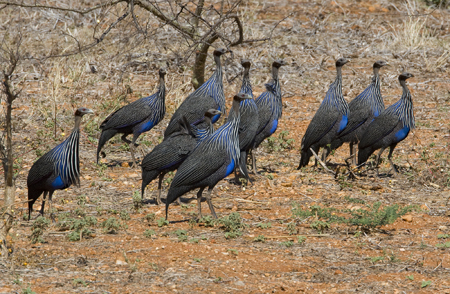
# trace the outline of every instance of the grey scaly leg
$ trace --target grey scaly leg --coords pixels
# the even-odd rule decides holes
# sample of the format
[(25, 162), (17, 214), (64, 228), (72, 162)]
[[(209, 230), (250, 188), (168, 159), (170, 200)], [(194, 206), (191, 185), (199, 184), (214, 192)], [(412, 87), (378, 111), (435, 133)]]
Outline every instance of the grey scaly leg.
[(202, 218), (201, 208), (201, 204), (202, 194), (205, 188), (206, 187), (201, 187), (203, 188), (200, 188), (197, 194), (197, 200), (198, 214), (197, 218), (200, 219)]
[(211, 200), (211, 194), (213, 187), (210, 187), (208, 190), (208, 192), (206, 196), (206, 199), (211, 212), (214, 218), (217, 219), (217, 215), (216, 214), (213, 206)]
[(388, 155), (388, 159), (393, 169), (395, 174), (398, 174), (398, 171), (394, 164), (392, 160), (392, 156), (394, 149), (395, 148), (397, 144), (394, 144), (390, 146), (390, 150)]

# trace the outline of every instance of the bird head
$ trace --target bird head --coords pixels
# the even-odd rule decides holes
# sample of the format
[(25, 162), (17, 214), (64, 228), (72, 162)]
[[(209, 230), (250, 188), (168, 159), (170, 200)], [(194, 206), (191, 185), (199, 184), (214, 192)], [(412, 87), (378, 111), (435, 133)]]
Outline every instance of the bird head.
[(213, 54), (215, 55), (213, 56), (220, 56), (228, 52), (227, 49), (223, 48), (218, 48), (220, 49), (216, 49)]
[(278, 59), (274, 61), (272, 65), (273, 67), (280, 68), (282, 66), (287, 65), (287, 64), (284, 60), (280, 59)]
[(246, 99), (251, 99), (253, 98), (249, 95), (244, 93), (239, 93), (235, 95), (233, 99), (240, 102), (245, 100)]
[(205, 112), (205, 117), (213, 118), (215, 116), (222, 113), (221, 111), (214, 109), (210, 109)]
[(248, 59), (242, 59), (241, 61), (241, 65), (245, 68), (250, 68), (251, 64), (251, 61)]
[(389, 66), (389, 63), (383, 60), (378, 60), (380, 61), (376, 61), (373, 65), (373, 68), (380, 68), (384, 66)]
[(164, 77), (167, 73), (167, 69), (165, 68), (160, 68), (159, 73), (160, 77)]
[(94, 112), (90, 109), (83, 107), (79, 108), (78, 108), (75, 113), (75, 116), (81, 116), (81, 117), (86, 114), (93, 114)]
[(412, 77), (414, 77), (414, 75), (410, 73), (406, 72), (405, 72), (399, 75), (399, 81), (404, 81)]
[(339, 58), (336, 62), (336, 67), (341, 67), (343, 66), (350, 61), (351, 60), (349, 60), (345, 58)]

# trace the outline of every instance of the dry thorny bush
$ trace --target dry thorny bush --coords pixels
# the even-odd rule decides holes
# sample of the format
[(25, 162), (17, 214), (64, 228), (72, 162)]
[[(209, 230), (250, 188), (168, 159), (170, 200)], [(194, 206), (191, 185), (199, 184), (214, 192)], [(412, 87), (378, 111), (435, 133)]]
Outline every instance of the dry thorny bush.
[[(247, 235), (267, 234), (262, 227), (277, 235), (286, 235), (286, 224), (267, 225), (274, 215), (265, 211), (296, 194), (295, 202), (306, 210), (314, 203), (344, 211), (348, 204), (341, 196), (361, 198), (371, 205), (380, 199), (385, 206), (414, 204), (427, 206), (428, 215), (442, 217), (448, 211), (445, 202), (450, 180), (448, 118), (450, 91), (448, 80), (449, 60), (449, 11), (426, 6), (422, 1), (378, 1), (371, 3), (348, 1), (287, 1), (207, 1), (204, 18), (213, 23), (221, 17), (216, 11), (239, 3), (235, 9), (243, 25), (245, 40), (254, 40), (231, 48), (233, 53), (223, 57), (225, 94), (228, 100), (240, 88), (241, 58), (252, 58), (251, 80), (256, 94), (260, 94), (269, 78), (271, 62), (277, 58), (284, 58), (289, 64), (280, 71), (283, 95), (283, 118), (273, 144), (284, 144), (289, 138), (294, 140), (292, 149), (266, 145), (256, 153), (264, 176), (258, 176), (255, 185), (244, 190), (224, 184), (215, 188), (221, 196), (216, 202), (225, 209), (237, 209), (251, 226), (243, 229)], [(112, 175), (120, 169), (94, 165), (94, 151), (99, 135), (99, 125), (108, 114), (129, 102), (153, 93), (157, 85), (157, 70), (161, 67), (168, 67), (166, 104), (167, 112), (165, 120), (140, 138), (144, 153), (149, 151), (161, 140), (162, 132), (175, 109), (193, 89), (191, 79), (196, 47), (192, 39), (139, 7), (134, 8), (135, 18), (130, 16), (118, 22), (98, 44), (96, 40), (129, 9), (125, 3), (111, 4), (84, 14), (60, 10), (14, 6), (0, 7), (0, 27), (2, 48), (13, 48), (19, 35), (22, 40), (20, 48), (22, 59), (13, 77), (16, 87), (24, 89), (15, 103), (13, 127), (15, 160), (19, 217), (24, 213), (26, 194), (26, 175), (33, 162), (67, 136), (73, 126), (73, 110), (81, 105), (95, 110), (95, 116), (83, 118), (81, 143), (82, 189), (56, 193), (64, 211), (71, 209), (71, 218), (85, 219), (82, 209), (89, 215), (118, 215), (123, 217), (119, 223), (111, 224), (117, 231), (127, 218), (122, 209), (133, 210), (131, 197), (140, 185), (136, 170), (121, 169), (122, 176)], [(333, 61), (343, 55), (353, 60), (343, 70), (343, 93), (348, 102), (362, 91), (370, 81), (372, 61), (386, 59), (392, 66), (381, 71), (383, 97), (387, 106), (393, 103), (402, 95), (397, 79), (399, 72), (408, 71), (417, 77), (407, 82), (413, 94), (417, 129), (395, 149), (395, 163), (401, 166), (401, 179), (390, 178), (386, 164), (382, 166), (384, 178), (376, 179), (370, 174), (353, 181), (341, 176), (336, 180), (321, 171), (310, 167), (296, 172), (301, 137), (335, 75)], [(333, 276), (334, 271), (344, 271), (351, 282), (367, 261), (350, 251), (322, 244), (320, 237), (315, 244), (292, 248), (290, 255), (322, 259), (307, 265), (321, 268), (326, 259), (335, 262), (312, 276), (300, 275), (295, 267), (281, 278), (284, 282), (295, 280), (306, 283), (338, 283), (339, 279)], [(365, 240), (358, 239), (355, 251), (374, 250), (380, 247), (376, 242), (385, 242), (383, 256), (396, 271), (406, 267), (417, 268), (417, 262), (392, 263), (403, 237), (395, 237), (392, 242), (364, 230)], [(151, 267), (164, 282), (154, 282), (163, 289), (169, 284), (186, 283), (186, 289), (195, 289), (195, 280), (169, 270), (169, 266), (151, 263)], [(322, 221), (318, 216), (292, 220), (291, 200), (280, 205), (280, 214), (276, 218), (292, 223), (290, 230), (299, 234), (312, 234), (302, 226), (307, 222)], [(149, 215), (150, 221), (159, 225), (145, 234), (156, 243), (158, 235), (173, 240), (188, 239), (182, 231), (171, 235), (161, 218)], [(130, 157), (126, 148), (117, 137), (106, 148), (107, 162)], [(342, 242), (356, 229), (341, 225), (314, 223), (322, 230), (327, 230)], [(157, 1), (161, 10), (175, 17), (183, 5), (192, 10), (196, 6), (191, 2)], [(45, 5), (82, 9), (98, 5), (101, 1), (46, 1)], [(24, 263), (33, 264), (32, 270), (39, 266), (39, 262), (30, 257), (29, 249), (15, 248), (15, 263), (18, 268), (25, 268)], [(206, 226), (189, 232), (191, 239), (220, 239), (223, 234)], [(260, 236), (254, 250), (273, 250), (286, 257), (284, 250), (272, 248), (276, 243)], [(449, 269), (436, 273), (425, 267), (419, 274), (425, 279), (437, 278), (434, 289), (438, 289), (438, 280), (448, 288), (441, 278)], [(144, 235), (140, 219), (119, 235)], [(13, 232), (31, 235), (31, 227), (18, 219)], [(391, 289), (393, 284), (383, 285), (361, 284), (363, 291)], [(343, 162), (349, 151), (343, 148), (330, 157), (332, 162)], [(235, 37), (236, 27), (231, 23), (220, 32), (229, 39)], [(209, 76), (215, 68), (210, 53), (207, 58), (205, 76)], [(245, 237), (238, 237), (236, 241), (223, 241), (238, 248), (245, 247)], [(218, 274), (207, 274), (210, 282), (205, 289), (220, 283)], [(74, 205), (80, 195), (90, 198), (91, 205)], [(214, 48), (230, 46), (225, 37), (213, 43)], [(259, 208), (252, 212), (252, 200), (241, 199), (252, 194)], [(18, 236), (16, 243), (25, 246), (31, 242)], [(183, 208), (172, 208), (188, 219), (188, 214)], [(200, 33), (208, 32), (208, 27), (202, 22)], [(182, 21), (189, 21), (189, 14), (184, 11)], [(339, 264), (343, 259), (352, 266), (344, 267)], [(52, 256), (52, 263), (65, 257)], [(84, 239), (81, 224), (78, 239)], [(28, 281), (33, 281), (36, 274), (33, 270)], [(229, 193), (237, 197), (222, 198)], [(281, 130), (290, 132), (280, 137)], [(113, 242), (111, 237), (104, 237), (107, 242)], [(371, 273), (379, 273), (375, 265)], [(104, 260), (99, 257), (96, 261), (101, 264)], [(136, 281), (145, 279), (136, 275)], [(147, 207), (144, 211), (155, 213)]]

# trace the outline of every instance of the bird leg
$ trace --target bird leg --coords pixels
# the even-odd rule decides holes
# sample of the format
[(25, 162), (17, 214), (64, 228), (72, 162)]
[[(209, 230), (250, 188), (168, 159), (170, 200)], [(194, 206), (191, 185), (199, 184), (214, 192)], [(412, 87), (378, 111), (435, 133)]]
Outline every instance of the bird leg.
[(125, 143), (129, 144), (132, 142), (126, 138), (128, 135), (129, 134), (123, 134), (121, 137), (122, 141), (126, 142)]
[(56, 222), (53, 214), (52, 207), (52, 199), (53, 191), (50, 191), (49, 196), (49, 205), (50, 217), (53, 223), (55, 223)]
[(375, 164), (376, 164), (377, 177), (379, 177), (379, 170), (380, 158), (382, 154), (385, 149), (386, 148), (381, 148), (380, 151), (377, 156)]
[(44, 216), (44, 209), (46, 198), (48, 194), (48, 191), (44, 191), (42, 204), (39, 213), (42, 216)]
[(251, 152), (252, 158), (252, 165), (253, 173), (254, 175), (258, 174), (256, 166), (256, 158), (254, 153), (254, 149), (253, 148)]
[(163, 204), (162, 203), (161, 198), (162, 186), (162, 182), (164, 177), (164, 173), (161, 173), (159, 176), (158, 186), (158, 190), (157, 199), (156, 198), (157, 205)]
[(396, 146), (396, 144), (390, 146), (390, 150), (388, 155), (388, 159), (393, 169), (395, 174), (398, 174), (398, 171), (392, 160), (392, 155), (393, 151)]
[(197, 199), (198, 213), (197, 218), (199, 221), (202, 217), (201, 208), (201, 204), (202, 194), (205, 188), (206, 187), (201, 187), (203, 188), (200, 188), (197, 194)]
[(217, 219), (217, 215), (216, 214), (213, 206), (211, 200), (211, 194), (213, 187), (210, 187), (208, 190), (208, 192), (206, 196), (206, 199), (211, 212), (214, 218)]
[(352, 142), (350, 142), (349, 145), (350, 153), (350, 157), (352, 157), (352, 163), (353, 165), (357, 165), (356, 152), (354, 151), (356, 151), (354, 147), (354, 143)]

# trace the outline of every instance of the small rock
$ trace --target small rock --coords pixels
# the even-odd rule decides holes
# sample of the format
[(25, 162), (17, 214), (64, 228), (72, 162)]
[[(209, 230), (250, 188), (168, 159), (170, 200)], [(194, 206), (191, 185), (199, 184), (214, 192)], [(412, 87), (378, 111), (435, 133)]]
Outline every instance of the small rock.
[(125, 261), (121, 259), (117, 259), (116, 261), (116, 265), (125, 265), (128, 263), (126, 262)]
[(234, 284), (237, 286), (245, 286), (245, 283), (241, 281), (236, 281)]
[(235, 205), (234, 205), (231, 210), (234, 212), (238, 210), (237, 206)]
[(402, 218), (402, 220), (408, 222), (412, 222), (412, 216), (410, 215), (403, 215)]
[(333, 273), (336, 275), (340, 275), (344, 273), (340, 270), (337, 270)]
[(129, 166), (128, 162), (124, 162), (120, 165), (123, 167), (129, 167)]
[(448, 227), (443, 225), (442, 225), (440, 226), (439, 226), (438, 230), (439, 228), (439, 230), (444, 232), (448, 230)]

